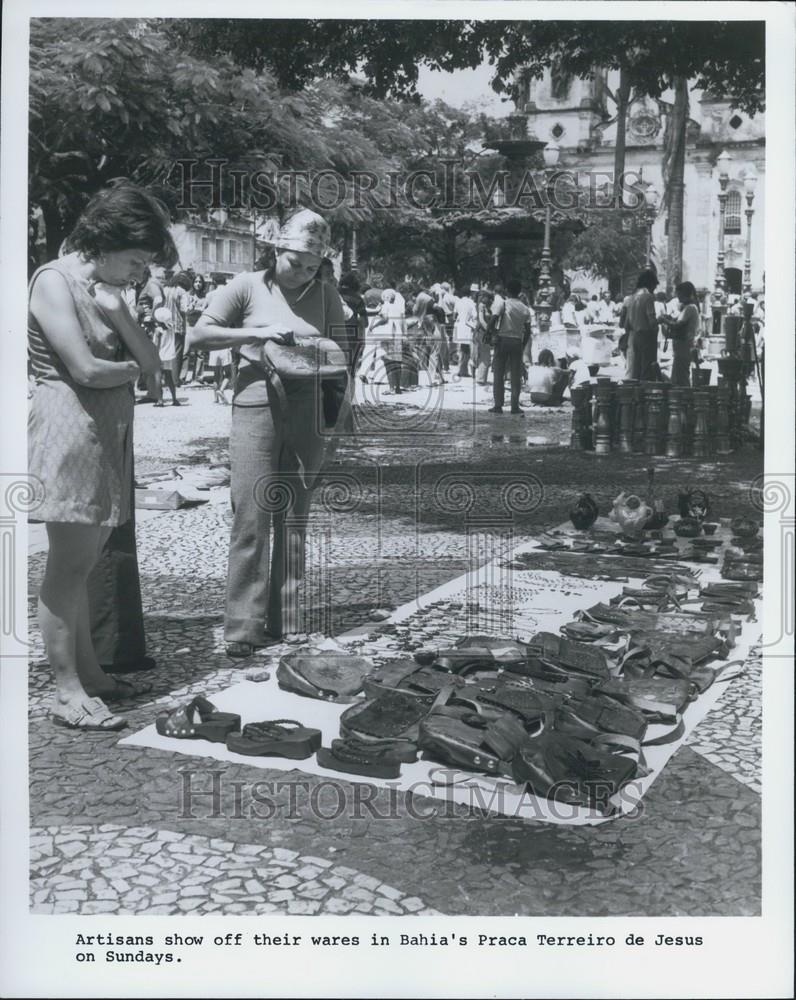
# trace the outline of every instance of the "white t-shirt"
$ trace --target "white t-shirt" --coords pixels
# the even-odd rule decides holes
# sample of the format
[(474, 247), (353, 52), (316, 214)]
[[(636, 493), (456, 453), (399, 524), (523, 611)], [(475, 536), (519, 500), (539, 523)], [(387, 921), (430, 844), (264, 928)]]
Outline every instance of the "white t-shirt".
[(587, 363), (582, 359), (576, 359), (570, 363), (569, 370), (574, 373), (571, 386), (577, 386), (590, 380), (589, 367)]

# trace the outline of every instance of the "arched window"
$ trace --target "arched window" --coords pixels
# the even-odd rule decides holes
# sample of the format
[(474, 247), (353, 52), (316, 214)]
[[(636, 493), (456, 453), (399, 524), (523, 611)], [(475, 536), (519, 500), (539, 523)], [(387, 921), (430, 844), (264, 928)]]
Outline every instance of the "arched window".
[(728, 194), (726, 203), (725, 224), (725, 235), (740, 235), (742, 231), (741, 226), (742, 211), (741, 208), (741, 195), (739, 191), (731, 190)]

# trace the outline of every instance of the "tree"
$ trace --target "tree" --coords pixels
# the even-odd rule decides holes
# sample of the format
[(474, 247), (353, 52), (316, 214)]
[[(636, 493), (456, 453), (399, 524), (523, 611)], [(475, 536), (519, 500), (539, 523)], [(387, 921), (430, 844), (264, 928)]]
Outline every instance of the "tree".
[[(181, 200), (179, 160), (224, 157), (228, 168), (222, 176), (222, 195), (227, 205), (233, 202), (233, 169), (249, 174), (257, 170), (338, 168), (344, 171), (367, 165), (387, 166), (375, 143), (351, 127), (343, 132), (325, 120), (326, 107), (319, 92), (283, 95), (270, 74), (239, 67), (228, 57), (217, 57), (211, 63), (179, 50), (172, 39), (151, 22), (128, 19), (32, 19), (31, 26), (29, 165), (29, 199), (41, 208), (47, 233), (47, 255), (54, 256), (87, 199), (112, 178), (124, 176), (151, 187), (174, 208)], [(197, 207), (208, 206), (210, 191), (197, 190)], [(352, 217), (345, 202), (338, 213), (345, 219)]]
[(598, 67), (620, 71), (619, 85), (613, 97), (616, 105), (615, 194), (624, 169), (625, 121), (633, 93), (658, 98), (671, 87), (676, 94), (664, 157), (667, 180), (663, 201), (670, 215), (670, 279), (681, 270), (683, 193), (681, 174), (688, 120), (686, 80), (698, 88), (730, 95), (734, 106), (753, 116), (764, 107), (765, 69), (765, 22), (761, 21), (472, 21), (225, 21), (182, 23), (174, 28), (188, 44), (203, 52), (227, 52), (255, 66), (270, 66), (284, 86), (300, 88), (314, 75), (341, 77), (358, 70), (365, 75), (370, 93), (415, 96), (420, 64), (442, 71), (477, 66), (487, 59), (494, 68), (493, 89), (517, 97), (524, 78), (539, 77), (554, 65), (558, 71), (586, 78)]

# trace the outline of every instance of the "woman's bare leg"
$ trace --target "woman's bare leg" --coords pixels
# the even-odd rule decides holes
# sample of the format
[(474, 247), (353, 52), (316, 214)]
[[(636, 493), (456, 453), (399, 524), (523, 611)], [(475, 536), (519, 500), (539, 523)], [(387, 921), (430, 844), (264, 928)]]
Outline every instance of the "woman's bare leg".
[[(62, 704), (86, 695), (79, 668), (78, 633), (81, 608), (87, 608), (86, 582), (111, 529), (91, 525), (56, 523), (48, 523), (47, 528), (49, 543), (48, 560), (38, 602), (39, 621), (50, 664), (54, 672), (56, 687), (56, 700)], [(81, 641), (80, 655), (84, 652), (85, 641)], [(89, 660), (88, 673), (92, 677), (92, 665)]]

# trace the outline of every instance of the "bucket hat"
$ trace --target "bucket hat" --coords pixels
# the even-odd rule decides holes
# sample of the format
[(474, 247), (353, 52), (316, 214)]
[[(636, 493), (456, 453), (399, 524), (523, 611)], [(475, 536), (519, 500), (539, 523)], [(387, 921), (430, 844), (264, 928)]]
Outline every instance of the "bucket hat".
[(308, 209), (304, 209), (291, 216), (280, 229), (275, 245), (277, 249), (282, 249), (310, 253), (322, 258), (327, 255), (331, 235), (328, 223), (318, 214)]

